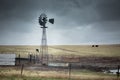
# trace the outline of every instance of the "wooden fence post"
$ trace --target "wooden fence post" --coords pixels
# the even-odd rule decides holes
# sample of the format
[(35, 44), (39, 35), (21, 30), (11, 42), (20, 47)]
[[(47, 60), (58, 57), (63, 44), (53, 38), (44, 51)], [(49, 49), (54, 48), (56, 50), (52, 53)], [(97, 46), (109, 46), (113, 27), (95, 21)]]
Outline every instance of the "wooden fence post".
[(69, 80), (71, 80), (71, 64), (70, 62), (68, 68), (69, 66)]
[(34, 54), (34, 60), (33, 58), (34, 61), (34, 65), (36, 62), (35, 56)]
[(30, 64), (32, 61), (32, 55), (30, 53)]
[(19, 61), (19, 66), (21, 62), (20, 59), (20, 53), (18, 57)]
[(22, 64), (21, 69), (21, 77), (23, 73), (24, 64)]
[(118, 65), (117, 77), (118, 78), (119, 78), (120, 72), (119, 73), (120, 66)]

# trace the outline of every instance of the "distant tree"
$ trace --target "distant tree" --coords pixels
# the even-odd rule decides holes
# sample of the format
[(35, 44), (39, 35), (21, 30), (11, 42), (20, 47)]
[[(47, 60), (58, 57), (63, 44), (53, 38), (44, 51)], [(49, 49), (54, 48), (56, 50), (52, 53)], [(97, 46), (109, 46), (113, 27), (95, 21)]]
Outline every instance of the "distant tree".
[(94, 47), (94, 45), (91, 46)]

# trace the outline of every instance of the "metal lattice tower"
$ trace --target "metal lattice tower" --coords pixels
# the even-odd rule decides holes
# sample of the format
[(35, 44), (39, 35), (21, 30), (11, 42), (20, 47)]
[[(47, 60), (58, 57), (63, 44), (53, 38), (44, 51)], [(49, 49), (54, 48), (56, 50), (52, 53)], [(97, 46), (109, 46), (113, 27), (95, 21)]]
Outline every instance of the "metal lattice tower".
[[(41, 57), (40, 62), (45, 65), (49, 64), (48, 63), (48, 57), (49, 59), (48, 52), (48, 48), (47, 41), (46, 28), (47, 28), (49, 27), (46, 27), (47, 19), (46, 13), (45, 15), (44, 13), (40, 15), (39, 19), (39, 23), (42, 27), (41, 26), (42, 30), (42, 34), (41, 47), (40, 51), (41, 55)], [(53, 24), (54, 23), (54, 19), (49, 19), (49, 22)]]
[(41, 55), (41, 60), (42, 64), (48, 64), (48, 50), (47, 41), (46, 28), (48, 27), (41, 27), (42, 29), (42, 34), (41, 47), (41, 51), (40, 49)]

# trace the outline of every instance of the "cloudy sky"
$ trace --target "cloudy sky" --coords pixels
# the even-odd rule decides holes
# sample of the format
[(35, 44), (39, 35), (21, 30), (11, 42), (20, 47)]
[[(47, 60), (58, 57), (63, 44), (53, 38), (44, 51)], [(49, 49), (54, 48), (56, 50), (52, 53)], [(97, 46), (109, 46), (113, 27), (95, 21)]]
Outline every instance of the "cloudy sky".
[(45, 13), (48, 17), (49, 18), (54, 18), (55, 20), (55, 24), (46, 23), (49, 28), (47, 30), (47, 34), (48, 44), (98, 44), (116, 44), (120, 43), (120, 0), (0, 0), (0, 45), (39, 45), (41, 44), (41, 40), (42, 30), (38, 22), (38, 17), (39, 17), (41, 13)]

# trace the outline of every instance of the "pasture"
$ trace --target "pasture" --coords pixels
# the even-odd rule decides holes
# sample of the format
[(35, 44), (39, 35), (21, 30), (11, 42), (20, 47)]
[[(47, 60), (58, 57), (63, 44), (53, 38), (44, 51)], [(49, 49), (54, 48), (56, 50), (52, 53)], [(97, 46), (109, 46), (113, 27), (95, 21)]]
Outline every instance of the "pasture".
[(117, 80), (116, 76), (111, 74), (106, 74), (99, 72), (95, 72), (87, 70), (82, 70), (84, 69), (80, 70), (77, 70), (73, 69), (71, 73), (71, 78), (69, 79), (69, 75), (68, 71), (64, 71), (62, 70), (60, 71), (56, 70), (58, 71), (52, 70), (48, 70), (50, 71), (44, 70), (45, 71), (37, 70), (29, 70), (28, 67), (25, 67), (25, 68), (22, 75), (21, 76), (21, 72), (20, 67), (4, 67), (6, 68), (0, 67), (0, 80), (113, 80)]
[[(85, 56), (86, 58), (86, 56), (90, 57), (88, 56), (103, 57), (119, 57), (120, 55), (120, 45), (99, 45), (99, 47), (92, 47), (92, 45), (49, 45), (48, 48), (48, 52), (49, 50), (48, 54), (57, 55), (75, 55), (83, 57)], [(18, 45), (20, 46), (14, 45), (15, 46), (11, 45), (7, 45), (5, 46), (0, 46), (0, 53), (10, 53), (21, 54), (23, 58), (24, 57), (27, 57), (28, 54), (34, 54), (38, 53), (36, 51), (36, 49), (39, 49), (40, 51), (40, 46), (32, 45), (27, 46), (29, 45)]]
[[(48, 68), (43, 67), (39, 66), (38, 65), (36, 69), (36, 64), (25, 64), (23, 72), (21, 77), (21, 65), (17, 66), (1, 66), (0, 69), (0, 80), (70, 80), (70, 79), (73, 80), (119, 80), (119, 78), (117, 78), (115, 74), (108, 73), (104, 73), (100, 70), (105, 69), (111, 69), (115, 68), (115, 70), (120, 63), (120, 45), (99, 45), (99, 47), (93, 47), (90, 45), (49, 45), (48, 48), (49, 56), (51, 61), (53, 60), (57, 62), (58, 61), (67, 62), (71, 62), (72, 66), (71, 74), (71, 78), (69, 79), (69, 73), (68, 68), (64, 68), (60, 69), (48, 67)], [(19, 55), (19, 53), (22, 58), (28, 58), (29, 53), (30, 54), (34, 55), (39, 54), (41, 53), (36, 51), (37, 48), (40, 51), (40, 46), (32, 45), (10, 45), (1, 45), (0, 48), (0, 54), (15, 53), (17, 58)], [(52, 55), (52, 59), (51, 57)]]

